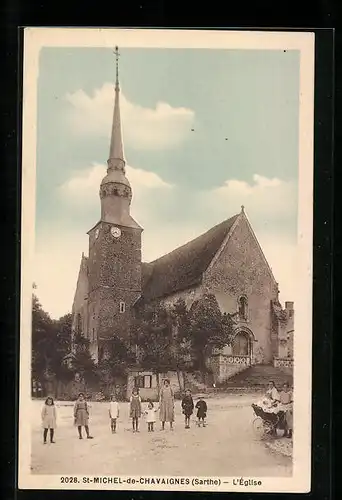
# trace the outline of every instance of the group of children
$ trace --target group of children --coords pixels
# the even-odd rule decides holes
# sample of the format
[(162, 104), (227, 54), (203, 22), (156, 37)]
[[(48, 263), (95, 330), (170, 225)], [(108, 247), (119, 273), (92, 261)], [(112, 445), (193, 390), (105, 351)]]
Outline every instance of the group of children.
[[(134, 388), (131, 395), (130, 400), (130, 417), (132, 421), (133, 432), (139, 432), (139, 419), (141, 418), (142, 414), (145, 415), (148, 429), (148, 432), (154, 432), (154, 425), (156, 421), (156, 414), (159, 408), (154, 408), (154, 404), (150, 399), (148, 402), (147, 409), (143, 411), (142, 408), (142, 401), (137, 388)], [(112, 395), (112, 402), (114, 397)]]
[[(154, 425), (156, 421), (156, 413), (161, 409), (155, 407), (153, 401), (148, 400), (147, 410), (142, 411), (142, 401), (137, 388), (134, 388), (130, 400), (130, 417), (132, 421), (133, 432), (139, 432), (139, 420), (143, 414), (146, 420), (148, 432), (154, 432)], [(204, 400), (203, 396), (199, 396), (199, 400), (195, 406), (190, 390), (187, 389), (181, 403), (182, 411), (185, 417), (185, 428), (190, 429), (190, 419), (195, 407), (197, 410), (197, 425), (205, 427), (205, 419), (207, 415), (207, 405)], [(115, 404), (115, 410), (113, 414), (110, 406), (110, 414), (112, 431), (115, 432), (116, 426), (116, 419), (118, 415), (118, 405), (113, 395), (112, 400), (110, 404), (111, 405)], [(162, 429), (164, 429), (164, 425), (162, 425)]]
[[(132, 421), (133, 432), (139, 432), (139, 419), (144, 415), (147, 425), (148, 432), (154, 432), (154, 425), (157, 419), (156, 415), (160, 408), (155, 406), (151, 400), (148, 400), (146, 409), (142, 410), (142, 401), (137, 388), (134, 388), (130, 399), (130, 417)], [(202, 395), (199, 399), (195, 406), (190, 390), (187, 389), (181, 403), (182, 411), (185, 417), (185, 428), (190, 429), (190, 419), (196, 407), (197, 411), (197, 425), (205, 427), (206, 423), (205, 421), (207, 414), (207, 405)], [(78, 430), (79, 439), (83, 439), (82, 432), (82, 426), (85, 430), (87, 439), (93, 439), (89, 430), (89, 413), (88, 406), (83, 393), (80, 393), (74, 407), (74, 423)], [(54, 432), (56, 425), (56, 410), (53, 398), (49, 396), (44, 403), (42, 411), (43, 441), (45, 445), (47, 441), (48, 432), (50, 432), (50, 442), (54, 444)], [(119, 404), (113, 394), (109, 406), (110, 426), (112, 433), (116, 433), (117, 427), (117, 421), (120, 415)]]
[(284, 437), (292, 438), (293, 426), (293, 393), (288, 382), (284, 383), (281, 392), (276, 387), (274, 381), (270, 381), (265, 394), (258, 403), (258, 406), (266, 413), (270, 413), (282, 415), (285, 433), (284, 432)]
[(198, 401), (195, 406), (193, 400), (190, 389), (187, 389), (181, 403), (182, 409), (185, 416), (185, 428), (190, 429), (190, 418), (193, 413), (194, 408), (198, 409), (197, 410), (197, 425), (200, 427), (201, 423), (204, 428), (206, 424), (205, 419), (207, 415), (207, 405), (204, 400), (203, 396), (200, 396)]
[[(56, 414), (56, 409), (53, 397), (47, 397), (43, 406), (41, 414), (43, 431), (43, 443), (46, 444), (47, 442), (48, 431), (50, 434), (50, 442), (55, 444), (54, 437), (54, 433), (56, 426), (57, 415)], [(79, 439), (83, 439), (82, 430), (83, 426), (85, 430), (87, 439), (94, 439), (90, 434), (89, 427), (89, 411), (87, 402), (83, 393), (80, 393), (74, 407), (74, 423), (78, 430)]]

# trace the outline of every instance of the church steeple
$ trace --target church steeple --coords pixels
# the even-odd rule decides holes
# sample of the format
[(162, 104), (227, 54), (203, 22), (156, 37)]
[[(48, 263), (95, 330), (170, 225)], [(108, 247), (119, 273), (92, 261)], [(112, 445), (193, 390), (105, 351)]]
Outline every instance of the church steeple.
[(101, 209), (101, 220), (105, 222), (117, 224), (129, 227), (141, 227), (130, 217), (130, 207), (132, 196), (132, 190), (129, 182), (126, 177), (121, 124), (119, 95), (120, 93), (118, 60), (119, 56), (118, 47), (115, 47), (116, 69), (116, 75), (114, 91), (114, 106), (109, 153), (109, 157), (107, 161), (107, 174), (103, 179), (100, 187)]
[(115, 91), (114, 108), (112, 126), (110, 146), (108, 165), (109, 170), (112, 169), (120, 169), (125, 171), (125, 163), (123, 149), (122, 137), (119, 96), (120, 92), (119, 77), (119, 61), (118, 63), (119, 55), (118, 48), (116, 45), (114, 53), (116, 58), (116, 72)]

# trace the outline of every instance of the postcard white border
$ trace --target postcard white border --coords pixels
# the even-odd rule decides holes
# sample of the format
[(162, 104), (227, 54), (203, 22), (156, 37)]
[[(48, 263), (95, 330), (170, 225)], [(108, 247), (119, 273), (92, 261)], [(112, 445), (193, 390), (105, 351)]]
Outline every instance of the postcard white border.
[(158, 490), (183, 491), (268, 492), (305, 493), (311, 490), (311, 419), (312, 313), (312, 256), (313, 234), (313, 153), (314, 107), (314, 32), (227, 31), (123, 29), (47, 28), (26, 28), (24, 34), (22, 183), (21, 288), (20, 371), (20, 384), (19, 411), (21, 416), (31, 404), (30, 370), (31, 352), (31, 316), (35, 222), (35, 191), (37, 130), (36, 126), (37, 108), (37, 87), (39, 54), (41, 47), (103, 47), (112, 48), (115, 44), (124, 47), (136, 47), (277, 50), (300, 50), (299, 181), (298, 234), (297, 289), (295, 298), (296, 318), (294, 345), (294, 398), (295, 402), (294, 415), (295, 424), (293, 466), (292, 478), (250, 478), (263, 481), (261, 486), (232, 485), (233, 478), (220, 478), (221, 486), (152, 486), (112, 484), (106, 485), (70, 484), (61, 486), (60, 475), (34, 475), (30, 473), (31, 438), (29, 420), (19, 418), (19, 440), (18, 485), (20, 489), (62, 489)]

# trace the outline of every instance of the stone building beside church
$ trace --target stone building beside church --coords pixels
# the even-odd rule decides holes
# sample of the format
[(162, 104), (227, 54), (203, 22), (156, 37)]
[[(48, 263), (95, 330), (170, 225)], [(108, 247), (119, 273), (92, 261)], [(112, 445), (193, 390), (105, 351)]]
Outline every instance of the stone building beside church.
[[(128, 338), (133, 309), (138, 302), (160, 302), (168, 307), (182, 297), (188, 306), (205, 294), (214, 294), (221, 310), (233, 315), (236, 334), (231, 345), (217, 351), (209, 361), (216, 381), (223, 381), (254, 364), (272, 364), (276, 366), (292, 367), (293, 324), (294, 318), (293, 302), (287, 302), (284, 309), (280, 303), (278, 285), (250, 224), (243, 207), (240, 211), (193, 240), (150, 263), (143, 263), (141, 256), (141, 237), (143, 229), (130, 215), (132, 189), (126, 175), (121, 126), (119, 96), (120, 92), (117, 60), (114, 107), (107, 173), (99, 187), (101, 214), (99, 221), (88, 231), (89, 241), (88, 257), (82, 255), (72, 310), (74, 331), (82, 334), (89, 339), (91, 353), (96, 362), (107, 355), (109, 338), (115, 336)], [(148, 387), (153, 388), (152, 375), (148, 374)]]

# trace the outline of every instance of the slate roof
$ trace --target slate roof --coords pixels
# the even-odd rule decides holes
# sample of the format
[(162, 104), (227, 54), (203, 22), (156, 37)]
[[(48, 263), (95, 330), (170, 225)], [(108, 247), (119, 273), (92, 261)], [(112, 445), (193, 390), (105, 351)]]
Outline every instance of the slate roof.
[(238, 214), (217, 225), (193, 240), (150, 263), (143, 263), (142, 268), (142, 285), (143, 289), (142, 294), (142, 299), (149, 300), (163, 297), (198, 284), (201, 280), (203, 274), (216, 254), (239, 214)]

